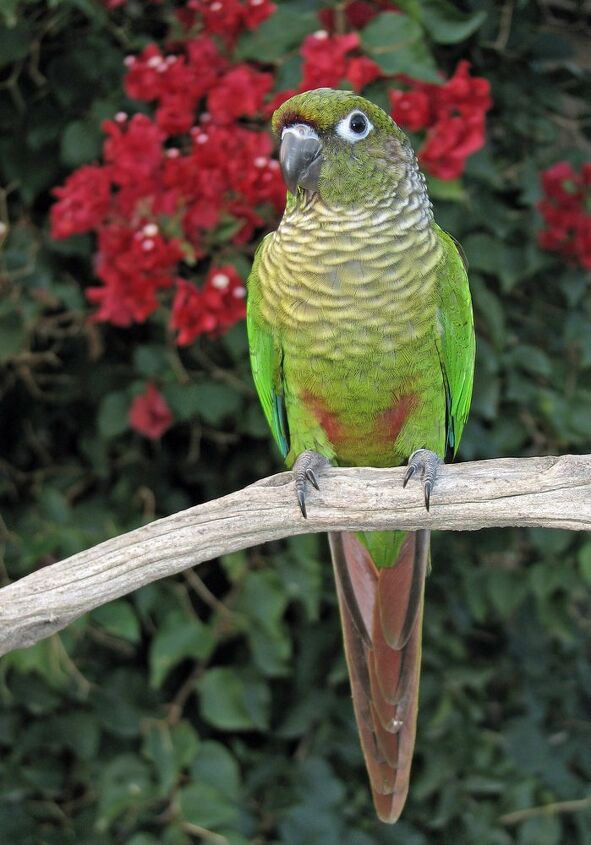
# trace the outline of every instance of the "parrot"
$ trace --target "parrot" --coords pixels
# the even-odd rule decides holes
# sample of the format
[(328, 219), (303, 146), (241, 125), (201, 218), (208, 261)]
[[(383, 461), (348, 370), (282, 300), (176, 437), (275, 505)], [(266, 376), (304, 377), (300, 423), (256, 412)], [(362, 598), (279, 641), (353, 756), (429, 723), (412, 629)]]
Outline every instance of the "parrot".
[[(247, 284), (247, 328), (251, 368), (258, 397), (275, 441), (294, 480), (294, 504), (306, 519), (312, 487), (319, 489), (323, 470), (330, 466), (406, 467), (403, 483), (419, 479), (427, 510), (440, 463), (454, 457), (467, 419), (472, 393), (475, 346), (473, 314), (466, 265), (454, 239), (435, 223), (425, 180), (406, 135), (383, 109), (352, 91), (321, 88), (293, 95), (274, 112), (271, 125), (279, 144), (279, 164), (288, 189), (284, 214), (276, 230), (265, 236), (255, 253)], [(383, 822), (396, 822), (406, 802), (416, 731), (425, 578), (430, 565), (430, 531), (330, 532), (329, 539), (354, 710), (376, 813)]]

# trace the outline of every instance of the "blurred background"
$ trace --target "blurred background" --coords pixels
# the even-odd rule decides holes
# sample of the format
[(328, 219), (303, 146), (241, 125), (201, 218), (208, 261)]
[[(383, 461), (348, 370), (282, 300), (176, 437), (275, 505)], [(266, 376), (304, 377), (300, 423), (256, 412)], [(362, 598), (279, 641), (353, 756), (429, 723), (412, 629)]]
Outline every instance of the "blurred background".
[[(282, 214), (284, 190), (268, 128), (272, 110), (293, 92), (319, 86), (353, 87), (386, 109), (408, 131), (428, 179), (438, 221), (462, 243), (469, 263), (478, 337), (475, 396), (459, 459), (591, 452), (591, 112), (589, 4), (564, 0), (424, 0), (331, 2), (250, 0), (3, 0), (0, 9), (0, 214), (4, 243), (0, 284), (0, 580), (3, 584), (160, 516), (227, 493), (281, 469), (250, 380), (244, 322), (244, 287), (255, 246)], [(410, 797), (399, 825), (385, 827), (374, 816), (354, 722), (325, 537), (303, 537), (230, 555), (101, 607), (43, 643), (4, 657), (0, 664), (0, 841), (9, 845), (188, 845), (194, 843), (322, 845), (584, 845), (591, 842), (591, 540), (573, 532), (511, 529), (435, 536), (427, 590), (419, 728)]]

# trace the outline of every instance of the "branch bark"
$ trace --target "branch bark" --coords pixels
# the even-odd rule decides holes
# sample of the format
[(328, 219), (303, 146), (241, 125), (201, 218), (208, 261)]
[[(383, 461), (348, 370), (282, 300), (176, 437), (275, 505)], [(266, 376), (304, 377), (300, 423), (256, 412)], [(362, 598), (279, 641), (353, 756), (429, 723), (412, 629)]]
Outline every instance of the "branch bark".
[(82, 614), (151, 582), (223, 554), (292, 535), (333, 530), (433, 529), (442, 530), (474, 530), (490, 527), (531, 526), (591, 531), (591, 455), (481, 461), (441, 467), (433, 493), (429, 514), (424, 507), (421, 485), (413, 481), (402, 490), (403, 468), (333, 468), (322, 474), (320, 492), (310, 489), (307, 521), (302, 518), (294, 495), (291, 472), (272, 476), (234, 493), (156, 521), (35, 572), (0, 590), (0, 655), (17, 648), (30, 645), (63, 628)]

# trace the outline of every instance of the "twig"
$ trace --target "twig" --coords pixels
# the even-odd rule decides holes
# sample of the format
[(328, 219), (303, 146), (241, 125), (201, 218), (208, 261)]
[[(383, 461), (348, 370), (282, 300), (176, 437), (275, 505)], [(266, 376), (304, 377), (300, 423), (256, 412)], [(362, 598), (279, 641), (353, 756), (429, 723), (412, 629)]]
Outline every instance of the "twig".
[(483, 461), (442, 467), (434, 488), (430, 513), (425, 510), (421, 485), (413, 481), (406, 489), (401, 488), (404, 469), (332, 468), (321, 475), (321, 491), (309, 490), (308, 519), (303, 520), (295, 498), (291, 472), (272, 476), (232, 494), (154, 522), (37, 571), (0, 590), (0, 654), (38, 641), (63, 628), (84, 613), (151, 582), (228, 553), (287, 536), (336, 530), (376, 530), (399, 529), (475, 530), (488, 527), (549, 527), (576, 530), (591, 530), (591, 455)]
[(499, 821), (506, 826), (513, 826), (534, 817), (547, 816), (578, 812), (591, 809), (591, 793), (587, 798), (557, 802), (532, 807), (512, 812), (499, 817)]
[(195, 824), (189, 822), (185, 822), (180, 826), (184, 832), (194, 836), (198, 836), (206, 841), (215, 843), (218, 845), (228, 845), (228, 839), (222, 835), (221, 835)]

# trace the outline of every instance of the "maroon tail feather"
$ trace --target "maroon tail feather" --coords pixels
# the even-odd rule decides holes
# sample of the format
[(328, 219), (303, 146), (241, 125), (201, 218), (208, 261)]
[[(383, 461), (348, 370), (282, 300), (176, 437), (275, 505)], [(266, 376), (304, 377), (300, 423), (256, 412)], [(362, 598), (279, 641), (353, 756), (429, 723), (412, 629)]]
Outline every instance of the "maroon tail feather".
[(421, 646), (423, 596), (429, 546), (429, 531), (407, 533), (396, 561), (391, 567), (378, 569), (364, 545), (351, 533), (342, 532), (329, 535), (355, 714), (376, 810), (381, 820), (392, 823), (400, 816), (407, 796), (416, 729)]

